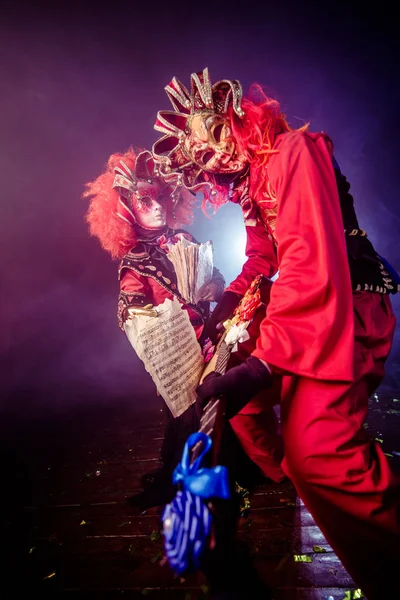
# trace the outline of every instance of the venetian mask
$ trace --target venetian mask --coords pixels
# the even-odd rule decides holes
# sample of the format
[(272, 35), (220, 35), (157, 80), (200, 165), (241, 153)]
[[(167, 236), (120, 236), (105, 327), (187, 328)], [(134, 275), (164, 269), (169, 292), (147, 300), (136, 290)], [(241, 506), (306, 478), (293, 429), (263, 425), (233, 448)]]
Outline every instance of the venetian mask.
[(203, 170), (210, 173), (240, 173), (246, 166), (246, 160), (244, 156), (240, 154), (237, 147), (237, 143), (233, 134), (229, 118), (218, 114), (213, 111), (204, 110), (190, 116), (187, 123), (187, 127), (185, 131), (186, 135), (183, 146), (185, 154), (199, 167)]
[(158, 229), (166, 226), (167, 210), (167, 202), (169, 195), (167, 188), (161, 186), (155, 182), (138, 181), (131, 197), (131, 208), (137, 224), (142, 227), (148, 229)]
[(120, 193), (116, 215), (133, 226), (138, 225), (146, 229), (160, 229), (166, 226), (168, 207), (176, 201), (176, 191), (166, 184), (158, 177), (154, 177), (156, 171), (151, 153), (147, 151), (142, 151), (137, 158), (134, 172), (122, 159), (114, 168), (115, 175), (112, 187)]

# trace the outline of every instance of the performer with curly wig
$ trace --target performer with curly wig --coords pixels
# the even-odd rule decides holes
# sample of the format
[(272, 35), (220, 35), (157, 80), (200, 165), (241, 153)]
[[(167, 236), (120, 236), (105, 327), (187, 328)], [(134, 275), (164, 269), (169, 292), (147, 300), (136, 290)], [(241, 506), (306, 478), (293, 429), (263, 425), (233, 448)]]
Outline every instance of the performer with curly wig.
[(192, 74), (190, 92), (175, 77), (166, 88), (174, 110), (158, 112), (155, 128), (164, 134), (152, 149), (166, 182), (177, 179), (189, 190), (203, 190), (206, 202), (218, 206), (229, 200), (241, 204), (248, 235), (247, 252), (249, 259), (237, 279), (228, 287), (217, 306), (208, 333), (215, 337), (215, 326), (241, 297), (258, 259), (271, 262), (271, 274), (279, 267), (279, 276), (272, 287), (270, 301), (253, 356), (221, 377), (209, 377), (197, 390), (202, 399), (225, 393), (233, 413), (239, 411), (257, 391), (268, 388), (275, 379), (282, 379), (281, 412), (285, 450), (284, 469), (294, 483), (299, 494), (348, 571), (370, 600), (395, 597), (389, 590), (398, 588), (396, 569), (400, 558), (400, 484), (379, 444), (369, 439), (362, 425), (367, 415), (368, 399), (383, 379), (385, 361), (390, 351), (395, 323), (389, 295), (399, 291), (399, 276), (377, 252), (358, 223), (349, 186), (333, 156), (333, 144), (325, 133), (310, 133), (307, 126), (292, 131), (276, 100), (268, 98), (259, 86), (252, 86), (249, 97), (243, 98), (240, 82), (224, 80), (211, 85), (208, 70)]
[[(212, 280), (204, 285), (201, 291), (201, 300), (196, 304), (188, 303), (181, 295), (177, 286), (177, 276), (173, 264), (168, 258), (168, 247), (183, 238), (195, 242), (192, 235), (177, 227), (192, 222), (194, 198), (193, 194), (181, 186), (166, 184), (157, 171), (151, 153), (145, 151), (136, 156), (132, 149), (124, 154), (115, 154), (110, 157), (105, 171), (94, 181), (88, 184), (84, 196), (91, 199), (87, 217), (91, 234), (98, 238), (103, 248), (111, 254), (112, 258), (120, 260), (119, 272), (120, 292), (118, 303), (118, 323), (123, 331), (125, 322), (139, 312), (161, 304), (167, 299), (177, 298), (187, 312), (201, 346), (206, 340), (204, 325), (209, 314), (210, 302), (219, 300), (224, 288), (225, 282), (219, 271), (214, 267)], [(175, 418), (163, 402), (167, 422), (161, 453), (162, 468), (143, 477), (144, 492), (132, 497), (127, 501), (143, 508), (168, 502), (173, 494), (172, 481), (172, 472), (180, 460), (183, 448), (188, 436), (198, 429), (198, 418), (193, 404), (181, 415)], [(264, 412), (259, 406), (250, 417), (245, 409), (242, 416), (234, 417), (232, 426), (242, 446), (265, 476), (278, 481), (284, 477), (280, 464), (282, 457), (282, 441), (277, 429), (276, 420), (266, 419)], [(241, 348), (241, 356), (248, 356), (248, 340)], [(238, 446), (236, 456), (241, 457)], [(234, 360), (238, 361), (239, 352)]]
[[(118, 303), (118, 320), (120, 328), (124, 331), (124, 323), (135, 316), (135, 309), (145, 309), (162, 304), (166, 298), (177, 298), (187, 311), (197, 337), (200, 341), (211, 301), (217, 301), (224, 288), (224, 278), (214, 267), (214, 277), (204, 288), (202, 300), (196, 305), (185, 303), (177, 288), (177, 279), (172, 262), (167, 258), (168, 244), (175, 243), (183, 237), (192, 242), (194, 237), (177, 226), (190, 223), (192, 219), (194, 195), (186, 190), (175, 190), (158, 176), (150, 153), (146, 151), (136, 156), (132, 149), (123, 154), (114, 154), (110, 157), (105, 171), (94, 181), (88, 184), (84, 195), (91, 199), (87, 217), (91, 234), (98, 238), (103, 248), (111, 254), (112, 258), (121, 260), (119, 268), (120, 293)], [(188, 436), (199, 428), (194, 404), (181, 415), (174, 418), (164, 402), (163, 404), (166, 420), (165, 434), (161, 452), (162, 468), (146, 475), (141, 479), (145, 491), (127, 500), (144, 508), (154, 505), (160, 505), (169, 500), (173, 491), (171, 479), (172, 471), (179, 461), (184, 444)]]

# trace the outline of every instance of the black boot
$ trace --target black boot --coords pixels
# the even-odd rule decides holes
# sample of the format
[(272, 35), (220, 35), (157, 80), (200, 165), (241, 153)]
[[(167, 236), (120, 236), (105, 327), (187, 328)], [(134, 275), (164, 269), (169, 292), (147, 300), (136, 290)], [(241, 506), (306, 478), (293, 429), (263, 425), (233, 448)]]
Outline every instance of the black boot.
[(139, 507), (142, 510), (157, 506), (162, 506), (172, 501), (176, 493), (176, 489), (172, 482), (172, 474), (181, 459), (184, 446), (190, 434), (198, 430), (199, 422), (194, 405), (190, 406), (183, 414), (176, 418), (173, 418), (171, 413), (164, 402), (164, 411), (166, 420), (166, 424), (163, 443), (161, 448), (160, 459), (163, 465), (160, 469), (157, 469), (142, 476), (141, 483), (144, 491), (127, 498), (128, 505)]
[(210, 599), (215, 600), (272, 600), (271, 590), (264, 583), (255, 569), (249, 549), (244, 543), (236, 539), (231, 541), (230, 548), (225, 548), (223, 553), (215, 557), (211, 555), (211, 559), (208, 563), (203, 571), (207, 578), (210, 588)]
[(153, 470), (141, 476), (140, 480), (143, 490), (145, 490), (150, 486), (154, 484), (158, 478), (162, 475), (163, 467), (159, 467), (159, 468)]
[(172, 475), (171, 470), (164, 468), (158, 470), (158, 473), (147, 474), (147, 483), (143, 491), (127, 498), (127, 503), (131, 506), (139, 507), (142, 510), (158, 506), (162, 506), (172, 501), (176, 491), (175, 487), (172, 483)]

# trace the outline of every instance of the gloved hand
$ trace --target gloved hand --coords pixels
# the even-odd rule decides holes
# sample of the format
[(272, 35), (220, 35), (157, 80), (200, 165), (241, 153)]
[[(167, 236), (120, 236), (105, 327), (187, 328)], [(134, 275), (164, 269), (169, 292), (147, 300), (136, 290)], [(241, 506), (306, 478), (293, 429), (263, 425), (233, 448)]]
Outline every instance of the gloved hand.
[(272, 386), (272, 377), (268, 368), (257, 357), (251, 356), (244, 363), (231, 369), (223, 375), (213, 372), (206, 377), (201, 385), (197, 387), (196, 391), (199, 398), (204, 406), (211, 397), (215, 397), (221, 395), (225, 395), (227, 402), (227, 417), (230, 419), (235, 415), (259, 392)]
[(220, 292), (220, 287), (215, 281), (210, 281), (202, 286), (198, 292), (199, 296), (199, 300), (210, 302), (217, 302)]
[(225, 291), (222, 295), (219, 301), (208, 320), (205, 327), (205, 335), (215, 344), (217, 341), (221, 330), (217, 326), (232, 316), (242, 297), (243, 296), (230, 291)]

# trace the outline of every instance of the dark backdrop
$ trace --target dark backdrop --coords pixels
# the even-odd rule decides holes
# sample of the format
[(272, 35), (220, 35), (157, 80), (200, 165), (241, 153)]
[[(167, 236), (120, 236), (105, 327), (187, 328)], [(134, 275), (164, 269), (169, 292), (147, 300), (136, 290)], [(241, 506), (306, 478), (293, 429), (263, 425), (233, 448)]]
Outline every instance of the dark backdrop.
[[(223, 78), (238, 78), (246, 90), (253, 81), (261, 83), (280, 100), (292, 126), (310, 120), (312, 130), (326, 130), (334, 140), (338, 161), (351, 182), (360, 221), (379, 250), (400, 270), (398, 189), (399, 185), (399, 91), (395, 18), (384, 2), (367, 4), (283, 2), (204, 2), (158, 3), (129, 1), (110, 3), (108, 7), (81, 2), (43, 4), (14, 2), (13, 7), (3, 7), (0, 22), (0, 62), (1, 286), (1, 415), (34, 416), (69, 413), (84, 406), (94, 409), (124, 402), (149, 407), (156, 403), (151, 382), (116, 323), (117, 267), (88, 234), (84, 219), (87, 203), (81, 199), (84, 183), (97, 176), (111, 153), (130, 146), (149, 147), (156, 137), (153, 127), (156, 111), (170, 106), (163, 88), (174, 75), (187, 84), (190, 73), (208, 66), (213, 81)], [(237, 274), (243, 261), (244, 238), (240, 210), (227, 205), (210, 221), (199, 210), (191, 230), (198, 239), (214, 241), (216, 262), (229, 281)], [(395, 388), (400, 372), (400, 338), (398, 334), (389, 364), (386, 385)], [(399, 313), (400, 300), (393, 302)]]

